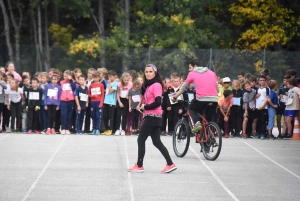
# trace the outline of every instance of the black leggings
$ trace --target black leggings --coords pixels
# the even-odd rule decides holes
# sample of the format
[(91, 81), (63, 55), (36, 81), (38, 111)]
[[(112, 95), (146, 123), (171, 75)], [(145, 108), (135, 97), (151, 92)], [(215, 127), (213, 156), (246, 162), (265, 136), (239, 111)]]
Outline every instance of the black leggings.
[(7, 105), (4, 105), (3, 110), (3, 116), (2, 114), (3, 118), (2, 129), (3, 131), (9, 126), (9, 122), (11, 114), (10, 110), (7, 109)]
[(15, 122), (16, 119), (16, 128), (20, 128), (21, 118), (21, 109), (22, 105), (21, 101), (17, 102), (18, 103), (11, 102), (10, 108), (11, 114), (11, 129), (14, 130)]
[(126, 131), (127, 122), (127, 118), (129, 111), (129, 103), (128, 99), (124, 98), (120, 98), (121, 101), (124, 106), (124, 107), (121, 108), (118, 104), (117, 109), (117, 115), (116, 124), (117, 128), (115, 129), (119, 130), (120, 129), (121, 121), (121, 116), (122, 118), (122, 130)]
[(48, 116), (47, 121), (47, 128), (55, 128), (56, 110), (57, 106), (57, 105), (47, 105), (47, 112)]
[[(113, 130), (114, 121), (115, 117), (114, 119), (115, 110), (115, 106), (113, 105), (104, 104), (103, 108), (102, 119), (103, 125), (104, 123), (105, 130)], [(109, 121), (109, 125), (108, 123)]]
[(138, 142), (138, 159), (137, 163), (139, 167), (143, 167), (143, 161), (145, 153), (145, 143), (149, 135), (151, 136), (153, 144), (162, 154), (166, 160), (166, 161), (168, 165), (172, 165), (173, 163), (170, 156), (168, 151), (161, 141), (160, 137), (161, 127), (161, 118), (146, 116), (143, 122), (141, 127), (139, 136), (137, 140)]
[(132, 109), (132, 129), (138, 129), (139, 125), (138, 126), (139, 122), (139, 118), (140, 112), (138, 110), (134, 109)]

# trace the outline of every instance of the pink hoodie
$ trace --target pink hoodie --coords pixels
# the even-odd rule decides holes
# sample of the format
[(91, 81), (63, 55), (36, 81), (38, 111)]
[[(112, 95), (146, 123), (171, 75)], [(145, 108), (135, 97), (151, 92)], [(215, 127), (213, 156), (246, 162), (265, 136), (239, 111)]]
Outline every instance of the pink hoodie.
[[(216, 99), (215, 103), (216, 101), (217, 103), (218, 92), (218, 88), (217, 83), (218, 85), (216, 74), (210, 70), (206, 67), (198, 67), (194, 68), (194, 71), (190, 72), (185, 82), (185, 86), (189, 87), (189, 84), (194, 83), (196, 87), (196, 97), (198, 100), (209, 101), (213, 101)], [(182, 90), (184, 90), (184, 87), (182, 87)]]

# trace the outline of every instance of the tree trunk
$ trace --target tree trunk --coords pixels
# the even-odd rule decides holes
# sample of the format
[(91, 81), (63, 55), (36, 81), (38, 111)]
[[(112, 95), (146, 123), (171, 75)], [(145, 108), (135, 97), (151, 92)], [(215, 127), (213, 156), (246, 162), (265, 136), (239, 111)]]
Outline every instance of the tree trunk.
[(12, 62), (14, 60), (14, 56), (12, 46), (10, 40), (10, 35), (9, 20), (6, 10), (3, 0), (0, 0), (0, 4), (2, 11), (4, 20), (5, 30), (4, 30), (5, 32), (6, 42), (8, 49), (9, 54), (9, 58)]
[(103, 4), (103, 0), (99, 0), (99, 5), (98, 3), (99, 9), (99, 35), (101, 43), (100, 47), (101, 47), (100, 63), (101, 67), (105, 67), (105, 35), (104, 18), (104, 13)]
[(130, 14), (130, 5), (129, 0), (124, 0), (124, 8), (125, 6), (124, 13), (123, 11), (125, 17), (123, 19), (123, 25), (125, 33), (125, 48), (123, 54), (122, 67), (124, 72), (125, 71), (129, 69), (128, 59), (129, 55), (128, 45), (129, 41), (130, 24), (129, 20)]
[(42, 22), (41, 11), (41, 7), (40, 2), (41, 1), (37, 0), (37, 6), (38, 22), (38, 44), (40, 55), (41, 62), (45, 65), (41, 66), (43, 71), (43, 68), (44, 70), (43, 66), (46, 67), (47, 65), (45, 59), (44, 52), (43, 54), (43, 49), (42, 32), (42, 25), (41, 20)]
[(44, 12), (45, 16), (45, 56), (46, 70), (47, 72), (50, 68), (50, 54), (49, 41), (48, 26), (48, 5), (49, 4), (45, 5), (45, 14)]
[(41, 63), (39, 47), (37, 36), (37, 29), (36, 22), (34, 14), (33, 4), (33, 0), (30, 1), (31, 5), (31, 13), (32, 23), (33, 27), (34, 39), (36, 50), (36, 71), (42, 71), (42, 63)]
[(16, 63), (16, 67), (20, 69), (21, 65), (20, 67), (20, 31), (22, 24), (23, 17), (22, 13), (22, 9), (21, 9), (19, 0), (17, 0), (17, 6), (19, 13), (20, 18), (18, 23), (17, 24), (16, 19), (14, 15), (13, 9), (11, 5), (11, 1), (8, 1), (9, 8), (11, 19), (13, 25), (15, 30), (15, 35), (14, 33), (15, 39), (15, 47), (16, 51), (15, 53)]

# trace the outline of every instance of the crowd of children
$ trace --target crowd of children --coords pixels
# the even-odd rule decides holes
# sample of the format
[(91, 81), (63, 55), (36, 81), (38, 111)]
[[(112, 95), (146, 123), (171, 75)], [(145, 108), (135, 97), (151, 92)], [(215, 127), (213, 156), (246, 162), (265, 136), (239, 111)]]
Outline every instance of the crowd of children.
[[(2, 127), (1, 131), (19, 133), (71, 134), (114, 135), (138, 135), (143, 115), (140, 106), (143, 100), (141, 89), (144, 80), (133, 70), (125, 71), (119, 79), (114, 70), (107, 70), (106, 68), (88, 69), (86, 78), (80, 69), (76, 67), (73, 71), (67, 70), (62, 73), (59, 69), (50, 68), (48, 72), (36, 72), (32, 78), (28, 71), (23, 71), (21, 76), (16, 72), (13, 62), (8, 62), (6, 67), (0, 67), (0, 114), (2, 118)], [(270, 79), (270, 72), (265, 68), (258, 78), (248, 73), (238, 73), (238, 79), (232, 81), (228, 76), (219, 80), (218, 87), (219, 95), (218, 106), (214, 120), (218, 123), (224, 134), (224, 138), (233, 137), (250, 137), (263, 139), (268, 138), (275, 138), (272, 132), (275, 123), (275, 117), (279, 133), (279, 138), (288, 138), (292, 136), (293, 119), (298, 115), (300, 91), (296, 70), (289, 69), (284, 77), (282, 86), (278, 88), (278, 82)], [(164, 78), (165, 89), (163, 93), (162, 110), (163, 110), (161, 135), (173, 135), (176, 123), (187, 110), (190, 102), (196, 97), (194, 84), (190, 84), (189, 89), (179, 97), (177, 102), (172, 102), (172, 97), (180, 88), (186, 77), (173, 72), (169, 78)], [(283, 126), (281, 126), (284, 115)]]

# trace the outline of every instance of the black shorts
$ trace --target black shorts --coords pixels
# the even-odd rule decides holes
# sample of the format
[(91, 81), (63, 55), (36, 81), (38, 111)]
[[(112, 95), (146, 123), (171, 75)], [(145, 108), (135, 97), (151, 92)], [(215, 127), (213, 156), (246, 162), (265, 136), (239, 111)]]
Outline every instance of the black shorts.
[(284, 115), (285, 108), (283, 107), (278, 107), (276, 110), (276, 115)]
[[(251, 109), (248, 109), (248, 119), (255, 120), (253, 119), (257, 119), (257, 110), (252, 111), (254, 110)], [(245, 113), (245, 110), (242, 111)]]

